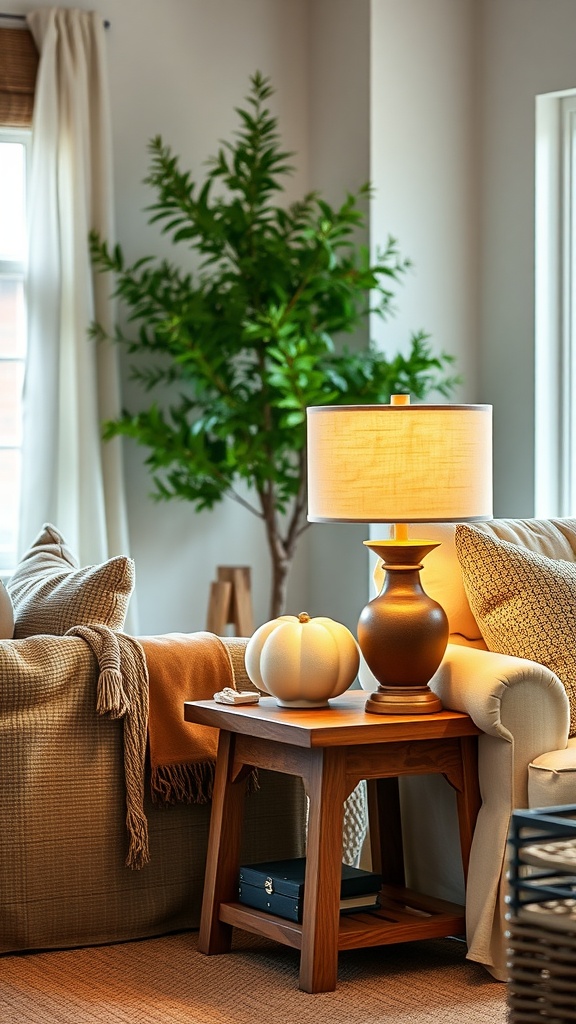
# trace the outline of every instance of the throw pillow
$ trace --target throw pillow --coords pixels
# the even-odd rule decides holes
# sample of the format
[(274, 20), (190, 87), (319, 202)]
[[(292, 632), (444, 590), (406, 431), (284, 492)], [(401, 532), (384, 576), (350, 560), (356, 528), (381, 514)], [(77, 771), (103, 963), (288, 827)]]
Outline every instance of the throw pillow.
[(1, 580), (0, 582), (0, 639), (12, 639), (14, 632), (14, 617), (13, 608), (10, 596)]
[(551, 558), (485, 534), (479, 529), (466, 525), (457, 525), (455, 542), (468, 600), (488, 648), (496, 652), (525, 658), (545, 665), (559, 677), (565, 687), (570, 703), (570, 736), (576, 735), (576, 566), (574, 562)]
[(22, 559), (8, 583), (8, 588), (14, 607), (15, 623), (14, 638), (21, 638), (39, 634), (62, 635), (75, 625), (104, 624), (115, 630), (122, 630), (135, 579), (134, 564), (130, 558), (119, 556), (100, 564), (81, 568), (67, 546), (65, 540), (54, 526), (46, 523), (39, 535)]

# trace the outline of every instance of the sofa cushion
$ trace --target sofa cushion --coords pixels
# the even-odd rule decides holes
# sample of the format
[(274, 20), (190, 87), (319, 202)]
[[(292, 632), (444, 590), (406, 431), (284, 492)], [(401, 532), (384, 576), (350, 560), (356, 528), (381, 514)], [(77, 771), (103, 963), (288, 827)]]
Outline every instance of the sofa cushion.
[(455, 542), (468, 600), (489, 650), (532, 660), (545, 665), (558, 676), (564, 685), (570, 702), (570, 736), (576, 735), (576, 565), (573, 560), (554, 558), (489, 535), (476, 527), (457, 525), (455, 535)]
[(528, 773), (529, 808), (549, 807), (563, 805), (573, 805), (575, 801), (576, 787), (576, 738), (571, 738), (566, 748), (543, 753), (530, 763)]
[(495, 519), (474, 524), (475, 529), (501, 540), (509, 542), (554, 559), (576, 562), (576, 519), (572, 518), (562, 519)]
[(0, 582), (0, 639), (12, 639), (14, 632), (14, 615), (12, 602), (9, 594), (1, 580)]
[(123, 629), (129, 601), (134, 585), (134, 563), (130, 558), (119, 556), (100, 564), (81, 568), (58, 530), (50, 524), (45, 524), (35, 541), (23, 557), (8, 583), (8, 589), (13, 602), (15, 619), (14, 638), (22, 638), (39, 634), (62, 635), (75, 625), (104, 624), (115, 630)]

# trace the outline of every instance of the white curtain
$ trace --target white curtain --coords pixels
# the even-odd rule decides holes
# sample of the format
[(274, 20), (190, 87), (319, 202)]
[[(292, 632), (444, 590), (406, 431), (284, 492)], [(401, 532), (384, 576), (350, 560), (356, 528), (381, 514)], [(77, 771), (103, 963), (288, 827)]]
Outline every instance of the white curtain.
[[(113, 345), (89, 340), (88, 327), (95, 318), (109, 329), (113, 319), (109, 279), (92, 271), (87, 238), (92, 227), (110, 242), (114, 240), (111, 134), (104, 24), (100, 14), (73, 9), (47, 8), (30, 13), (27, 20), (40, 54), (33, 120), (29, 217), (28, 353), (24, 395), (23, 470), (19, 549), (24, 550), (46, 520), (58, 527), (83, 565), (96, 563), (116, 554), (129, 554), (120, 440), (101, 442), (101, 421), (119, 414), (120, 398), (117, 353)], [(128, 629), (135, 631), (134, 601)]]

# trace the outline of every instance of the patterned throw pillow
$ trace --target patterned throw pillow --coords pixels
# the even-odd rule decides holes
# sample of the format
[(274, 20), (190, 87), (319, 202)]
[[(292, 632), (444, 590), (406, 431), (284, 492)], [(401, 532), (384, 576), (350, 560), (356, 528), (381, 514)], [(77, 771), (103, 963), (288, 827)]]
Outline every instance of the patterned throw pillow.
[(455, 542), (468, 600), (489, 650), (528, 659), (546, 666), (560, 678), (566, 690), (570, 704), (570, 736), (576, 735), (576, 563), (559, 559), (553, 559), (506, 541), (496, 539), (469, 525), (457, 525), (455, 533)]
[(14, 638), (22, 638), (39, 634), (64, 635), (72, 626), (81, 625), (104, 624), (115, 630), (123, 629), (129, 601), (135, 582), (134, 563), (130, 558), (119, 556), (101, 564), (80, 568), (59, 532), (53, 525), (45, 524), (40, 534), (20, 562), (8, 583), (8, 589), (14, 607), (15, 623)]

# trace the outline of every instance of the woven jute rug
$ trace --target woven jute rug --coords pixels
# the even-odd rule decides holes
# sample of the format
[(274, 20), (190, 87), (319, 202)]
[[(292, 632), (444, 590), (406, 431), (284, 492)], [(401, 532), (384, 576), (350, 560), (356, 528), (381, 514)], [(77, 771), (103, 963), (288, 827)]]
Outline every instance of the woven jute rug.
[(370, 1024), (381, 1022), (409, 1024), (503, 1024), (506, 1020), (506, 986), (493, 981), (481, 967), (465, 960), (465, 947), (460, 941), (447, 939), (341, 952), (337, 991), (312, 995), (298, 991), (298, 952), (268, 941), (239, 932), (230, 954), (208, 957), (197, 952), (197, 933), (187, 933), (111, 946), (0, 957), (0, 1021), (4, 1024), (235, 1024)]

